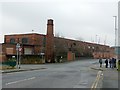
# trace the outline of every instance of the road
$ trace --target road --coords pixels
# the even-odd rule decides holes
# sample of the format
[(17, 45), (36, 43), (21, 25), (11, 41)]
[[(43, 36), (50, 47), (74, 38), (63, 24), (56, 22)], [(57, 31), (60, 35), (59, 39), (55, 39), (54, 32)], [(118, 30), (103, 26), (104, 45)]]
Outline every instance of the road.
[[(53, 64), (36, 65), (36, 67), (42, 67), (47, 69), (42, 69), (38, 70), (30, 71), (17, 72), (4, 74), (2, 76), (2, 84), (3, 88), (91, 88), (92, 85), (95, 80), (96, 76), (97, 76), (98, 70), (94, 70), (89, 67), (96, 64), (97, 64), (98, 61), (94, 59), (88, 59), (86, 60), (82, 60), (70, 62), (65, 63)], [(32, 67), (32, 65), (28, 65), (28, 67)], [(22, 67), (25, 67), (25, 65), (22, 65)]]

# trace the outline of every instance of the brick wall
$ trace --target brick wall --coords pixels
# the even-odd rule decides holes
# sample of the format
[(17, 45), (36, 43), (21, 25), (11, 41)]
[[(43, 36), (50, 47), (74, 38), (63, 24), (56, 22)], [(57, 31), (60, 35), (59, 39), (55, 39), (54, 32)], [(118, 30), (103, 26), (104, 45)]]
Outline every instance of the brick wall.
[(22, 40), (23, 38), (27, 38), (28, 40), (28, 42), (24, 44), (33, 45), (42, 45), (43, 40), (42, 42), (42, 40), (45, 35), (33, 33), (30, 34), (21, 34), (9, 35), (5, 35), (5, 43), (10, 43), (11, 38), (12, 39), (15, 39), (15, 43), (20, 42), (18, 43), (22, 44)]
[(56, 40), (54, 40), (56, 51), (62, 50), (60, 51), (65, 51), (65, 49), (67, 53), (68, 52), (70, 47), (71, 49), (71, 51), (76, 54), (77, 52), (78, 54), (78, 56), (82, 57), (83, 56), (87, 57), (92, 56), (95, 58), (97, 58), (101, 57), (106, 58), (113, 57), (113, 55), (114, 49), (108, 46), (98, 44), (85, 42), (74, 40), (62, 38), (57, 37), (53, 38)]
[(4, 48), (5, 48), (5, 44), (0, 44), (0, 62), (6, 61), (7, 59)]
[(46, 62), (54, 62), (54, 39), (53, 26), (53, 20), (49, 19), (47, 23), (47, 30), (46, 41), (46, 45), (45, 58)]
[[(102, 45), (91, 43), (74, 40), (68, 39), (63, 38), (55, 37), (48, 35), (47, 36), (39, 34), (30, 34), (26, 35), (28, 34), (24, 34), (20, 35), (6, 35), (5, 37), (6, 42), (2, 47), (2, 49), (5, 54), (9, 54), (9, 55), (11, 54), (6, 52), (6, 48), (13, 48), (13, 55), (16, 55), (16, 44), (10, 44), (10, 38), (15, 38), (16, 43), (18, 39), (16, 38), (20, 38), (20, 42), (21, 44), (21, 40), (24, 36), (25, 37), (29, 38), (29, 42), (28, 44), (23, 46), (23, 48), (24, 48), (28, 47), (29, 48), (33, 48), (34, 54), (37, 55), (42, 52), (45, 52), (45, 45), (44, 45), (45, 43), (44, 38), (48, 37), (47, 38), (47, 39), (46, 46), (48, 42), (47, 50), (48, 48), (53, 51), (48, 50), (46, 54), (49, 55), (51, 55), (51, 52), (53, 56), (55, 51), (57, 53), (62, 53), (66, 54), (67, 57), (67, 52), (71, 49), (72, 52), (76, 54), (75, 55), (82, 57), (83, 56), (93, 55), (94, 58), (104, 57), (103, 58), (109, 57), (113, 57), (114, 55), (114, 48), (110, 48), (109, 46)], [(50, 48), (51, 46), (52, 48), (52, 49)], [(54, 40), (52, 39), (54, 38)], [(25, 49), (21, 49), (23, 50)]]

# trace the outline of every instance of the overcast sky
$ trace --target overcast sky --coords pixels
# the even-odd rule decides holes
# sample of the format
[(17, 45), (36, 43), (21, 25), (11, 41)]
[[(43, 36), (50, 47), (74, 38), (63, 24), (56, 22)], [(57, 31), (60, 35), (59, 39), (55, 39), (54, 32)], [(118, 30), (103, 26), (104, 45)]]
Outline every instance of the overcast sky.
[(68, 38), (76, 39), (77, 38), (82, 38), (83, 41), (94, 42), (94, 44), (97, 40), (100, 44), (104, 44), (105, 40), (107, 45), (113, 46), (115, 42), (114, 25), (114, 20), (113, 16), (117, 16), (118, 14), (118, 1), (120, 0), (38, 0), (32, 0), (30, 1), (26, 0), (22, 0), (18, 2), (14, 2), (17, 0), (12, 0), (12, 2), (7, 2), (10, 0), (3, 0), (3, 1), (0, 5), (0, 31), (1, 29), (0, 36), (0, 43), (4, 42), (4, 35), (8, 34), (25, 33), (32, 33), (32, 30), (34, 30), (34, 33), (46, 34), (47, 26), (47, 19), (53, 19), (54, 21), (54, 33), (59, 33), (59, 35)]

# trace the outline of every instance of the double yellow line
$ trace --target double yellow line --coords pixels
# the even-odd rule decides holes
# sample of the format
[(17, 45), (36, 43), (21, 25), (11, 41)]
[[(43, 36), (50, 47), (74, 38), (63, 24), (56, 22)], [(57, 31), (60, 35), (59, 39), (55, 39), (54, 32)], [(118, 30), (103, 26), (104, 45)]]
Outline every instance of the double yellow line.
[(97, 76), (94, 82), (91, 87), (91, 90), (95, 90), (97, 88), (100, 78), (103, 79), (103, 76), (102, 78), (100, 77), (104, 74), (103, 73), (102, 71), (98, 71)]

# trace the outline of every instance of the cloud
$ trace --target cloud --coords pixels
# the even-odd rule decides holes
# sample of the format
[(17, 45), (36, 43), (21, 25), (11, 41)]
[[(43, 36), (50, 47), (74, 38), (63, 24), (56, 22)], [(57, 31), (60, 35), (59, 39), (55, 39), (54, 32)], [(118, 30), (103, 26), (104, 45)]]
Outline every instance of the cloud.
[[(115, 15), (117, 15), (117, 1), (115, 0), (109, 0), (104, 1), (98, 0), (59, 0), (38, 0), (40, 1), (35, 0), (33, 3), (33, 0), (29, 1), (25, 0), (24, 2), (10, 2), (2, 3), (2, 12), (3, 20), (2, 18), (3, 24), (3, 29), (2, 27), (3, 34), (16, 33), (25, 33), (30, 32), (33, 30), (36, 32), (46, 34), (46, 29), (47, 19), (52, 18), (54, 21), (54, 29), (56, 33), (58, 32), (63, 34), (66, 37), (72, 38), (81, 37), (86, 41), (91, 41), (90, 37), (91, 38), (92, 36), (95, 40), (95, 35), (97, 34), (101, 37), (101, 41), (104, 41), (105, 34), (106, 35), (111, 38), (114, 38), (114, 21), (112, 16)], [(108, 44), (113, 45), (114, 45), (114, 40), (108, 39)]]

